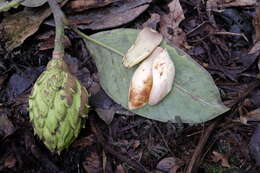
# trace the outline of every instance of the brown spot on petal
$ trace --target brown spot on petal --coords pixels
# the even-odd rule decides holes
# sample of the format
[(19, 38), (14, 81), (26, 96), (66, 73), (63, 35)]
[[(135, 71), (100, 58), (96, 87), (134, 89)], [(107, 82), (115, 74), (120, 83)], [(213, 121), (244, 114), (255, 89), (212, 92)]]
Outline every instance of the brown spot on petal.
[(129, 109), (136, 109), (143, 106), (148, 102), (150, 93), (152, 86), (152, 78), (151, 76), (149, 77), (143, 81), (144, 85), (145, 86), (141, 89), (143, 90), (138, 90), (134, 88), (132, 88), (132, 85), (129, 93)]
[(160, 76), (164, 75), (163, 74), (163, 72), (160, 72)]

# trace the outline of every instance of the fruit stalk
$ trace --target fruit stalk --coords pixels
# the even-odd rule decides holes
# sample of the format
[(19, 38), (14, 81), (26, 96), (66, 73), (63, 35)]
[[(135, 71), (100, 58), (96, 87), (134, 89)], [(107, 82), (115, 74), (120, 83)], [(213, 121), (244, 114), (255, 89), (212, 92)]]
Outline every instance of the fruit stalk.
[(67, 23), (67, 22), (66, 18), (64, 14), (61, 10), (56, 0), (48, 0), (49, 5), (53, 13), (55, 24), (55, 41), (53, 54), (53, 58), (64, 58), (64, 47), (63, 43), (64, 39), (64, 28)]

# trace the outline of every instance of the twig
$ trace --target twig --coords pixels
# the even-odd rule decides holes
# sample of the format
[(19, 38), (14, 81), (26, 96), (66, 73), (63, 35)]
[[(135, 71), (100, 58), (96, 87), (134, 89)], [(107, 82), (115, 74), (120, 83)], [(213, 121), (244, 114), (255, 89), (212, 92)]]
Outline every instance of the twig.
[(227, 35), (236, 36), (240, 36), (246, 40), (248, 43), (249, 41), (245, 35), (240, 33), (226, 32), (219, 32), (221, 31), (213, 33), (216, 35)]
[(216, 120), (211, 124), (210, 124), (201, 136), (198, 143), (196, 148), (190, 161), (187, 168), (186, 173), (193, 173), (198, 172), (199, 163), (201, 160), (202, 152), (206, 143), (207, 143), (209, 137), (211, 133), (214, 129), (218, 123), (219, 121), (220, 120)]
[(120, 153), (112, 148), (111, 146), (107, 144), (105, 139), (102, 134), (101, 130), (99, 128), (96, 123), (95, 117), (97, 116), (93, 115), (90, 115), (92, 116), (89, 116), (90, 123), (91, 125), (91, 129), (95, 135), (98, 143), (101, 144), (105, 151), (116, 157), (118, 159), (123, 162), (125, 162), (132, 167), (137, 171), (141, 173), (149, 173), (149, 171), (139, 163), (133, 160), (131, 160)]
[(157, 122), (154, 123), (156, 128), (160, 135), (165, 145), (173, 157), (175, 157), (174, 153), (173, 152), (170, 148), (167, 141), (166, 140), (160, 129), (156, 123)]
[(240, 103), (241, 102), (254, 90), (258, 87), (260, 86), (260, 80), (257, 80), (253, 82), (249, 84), (249, 85), (244, 91), (240, 97), (235, 101), (236, 102), (232, 104), (231, 107), (233, 107)]

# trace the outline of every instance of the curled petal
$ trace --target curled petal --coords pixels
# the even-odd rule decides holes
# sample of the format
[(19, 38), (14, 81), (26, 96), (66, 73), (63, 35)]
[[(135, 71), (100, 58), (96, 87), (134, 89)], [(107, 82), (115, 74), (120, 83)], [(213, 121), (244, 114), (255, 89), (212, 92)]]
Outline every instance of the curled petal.
[(167, 50), (160, 47), (157, 47), (153, 54), (157, 53), (155, 54), (156, 57), (153, 62), (152, 69), (153, 83), (150, 94), (149, 99), (149, 103), (150, 105), (154, 105), (161, 101), (171, 90), (172, 88), (175, 75), (175, 69), (174, 64), (167, 51)]
[(127, 52), (123, 59), (123, 65), (128, 68), (129, 68), (139, 63), (150, 55), (159, 44), (161, 43), (162, 39), (162, 35), (154, 30), (150, 28), (144, 28), (139, 34), (135, 42), (132, 46)]

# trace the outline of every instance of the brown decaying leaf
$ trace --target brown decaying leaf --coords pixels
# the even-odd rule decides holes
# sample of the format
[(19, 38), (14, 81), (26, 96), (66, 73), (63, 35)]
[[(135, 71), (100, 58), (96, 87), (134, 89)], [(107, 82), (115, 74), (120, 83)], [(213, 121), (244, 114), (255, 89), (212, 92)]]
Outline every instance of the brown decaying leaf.
[(93, 145), (95, 142), (94, 135), (90, 135), (88, 136), (75, 141), (72, 146), (72, 147), (77, 148), (82, 148)]
[(212, 157), (213, 161), (216, 162), (221, 161), (221, 165), (224, 167), (225, 167), (229, 168), (230, 166), (229, 161), (228, 163), (228, 158), (224, 155), (221, 153), (214, 151), (211, 153), (213, 154)]
[(110, 4), (114, 2), (118, 1), (120, 0), (72, 0), (74, 1), (70, 1), (67, 6), (68, 7), (71, 9), (75, 12), (80, 12), (88, 9), (102, 7)]
[(0, 78), (0, 88), (2, 88), (4, 83), (8, 76), (6, 75), (1, 75)]
[(93, 173), (100, 173), (102, 169), (102, 165), (101, 160), (97, 153), (95, 152), (91, 152), (90, 156), (88, 156), (86, 157), (84, 162), (83, 163), (83, 167), (86, 172)]
[(256, 35), (256, 41), (260, 41), (260, 2), (257, 2), (256, 5), (256, 14), (253, 21), (255, 29)]
[(4, 167), (7, 168), (13, 168), (15, 165), (17, 161), (14, 155), (12, 154), (10, 155), (8, 155), (4, 162)]
[[(260, 50), (260, 40), (256, 42), (254, 46), (253, 46), (249, 52), (249, 54), (256, 54), (254, 53), (259, 54)], [(259, 69), (260, 69), (260, 68), (259, 67)]]
[(173, 44), (179, 47), (188, 48), (190, 48), (189, 47), (186, 41), (186, 35), (180, 27), (179, 29), (179, 25), (181, 21), (185, 19), (182, 8), (180, 4), (179, 0), (173, 0), (172, 2), (168, 4), (169, 10), (169, 14), (162, 15), (161, 17), (160, 26), (160, 30), (161, 34)]
[(122, 165), (121, 164), (116, 167), (116, 171), (114, 172), (119, 173), (125, 173), (125, 171)]
[(253, 121), (259, 121), (260, 123), (260, 108), (258, 108), (244, 115), (240, 116), (240, 121), (244, 124), (248, 124), (248, 122)]
[(15, 130), (15, 129), (12, 123), (8, 118), (6, 114), (1, 111), (0, 114), (0, 130), (4, 132), (4, 137), (6, 137), (12, 134)]
[(254, 132), (254, 133), (251, 138), (250, 143), (250, 147), (249, 145), (250, 152), (253, 158), (256, 162), (256, 165), (259, 166), (260, 166), (260, 123), (258, 123), (258, 124)]
[(172, 29), (174, 29), (178, 27), (181, 21), (185, 19), (183, 12), (183, 10), (180, 4), (179, 0), (174, 0), (168, 4), (169, 10), (170, 11), (168, 15), (164, 15), (163, 18), (170, 19), (170, 21), (168, 21)]
[(51, 13), (51, 10), (46, 6), (44, 7), (36, 10), (31, 8), (29, 9), (27, 8), (20, 12), (10, 15), (6, 16), (3, 20), (3, 21), (0, 25), (0, 27), (3, 32), (0, 33), (1, 36), (6, 42), (5, 46), (8, 51), (12, 51), (15, 48), (21, 45), (24, 41), (27, 38), (36, 32), (38, 29), (43, 20), (48, 17)]
[(153, 29), (156, 30), (158, 23), (159, 25), (160, 19), (160, 15), (156, 13), (152, 13), (154, 14), (151, 14), (151, 16), (142, 26), (143, 28), (148, 27)]
[(208, 11), (209, 10), (214, 10), (212, 11), (218, 10), (222, 8), (224, 8), (236, 6), (251, 6), (256, 4), (256, 0), (208, 0), (206, 6)]
[(105, 123), (109, 125), (112, 121), (114, 117), (115, 111), (113, 108), (106, 109), (99, 108), (95, 109), (95, 110), (99, 116)]
[(181, 161), (178, 159), (174, 157), (168, 157), (163, 159), (157, 164), (156, 168), (159, 170), (171, 173), (176, 173), (176, 172), (178, 169), (179, 168), (183, 165), (182, 161)]
[[(251, 49), (249, 53), (254, 54), (256, 53), (258, 56), (260, 53), (260, 2), (257, 2), (256, 7), (256, 14), (253, 21), (256, 35), (255, 36), (255, 41), (256, 41), (254, 46)], [(258, 61), (258, 67), (260, 70), (260, 61)]]
[[(46, 50), (54, 48), (54, 44), (55, 34), (52, 30), (51, 32), (47, 32), (43, 34), (38, 38), (41, 42), (38, 44), (39, 50)], [(71, 42), (69, 38), (65, 35), (63, 42), (64, 43), (64, 47), (67, 48), (71, 46)]]
[[(124, 2), (120, 3), (116, 6), (100, 8), (101, 9), (95, 9), (81, 13), (76, 15), (72, 15), (68, 17), (70, 22), (77, 21), (81, 29), (90, 29), (95, 30), (106, 29), (116, 27), (128, 23), (132, 21), (148, 8), (151, 1), (152, 0), (125, 0)], [(90, 21), (92, 21), (88, 24), (85, 24), (85, 20)], [(52, 25), (54, 25), (53, 24), (52, 20), (51, 22), (46, 22), (48, 23)]]

